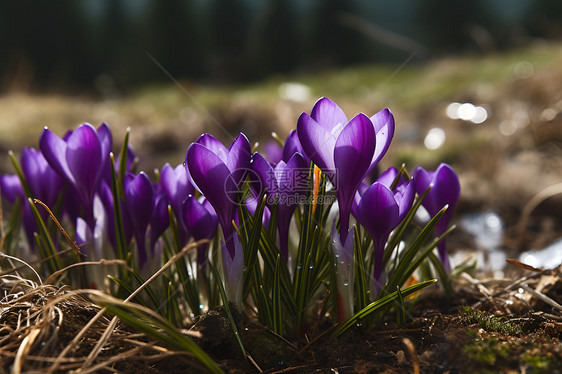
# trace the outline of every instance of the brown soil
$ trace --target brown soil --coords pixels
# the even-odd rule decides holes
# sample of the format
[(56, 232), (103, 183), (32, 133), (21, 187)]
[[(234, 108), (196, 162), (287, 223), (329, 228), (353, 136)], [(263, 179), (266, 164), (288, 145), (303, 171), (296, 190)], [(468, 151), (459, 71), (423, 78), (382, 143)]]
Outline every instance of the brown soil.
[[(562, 373), (562, 308), (551, 302), (562, 299), (562, 268), (550, 271), (527, 271), (526, 275), (514, 281), (498, 280), (479, 281), (469, 277), (460, 278), (454, 295), (446, 295), (437, 289), (426, 292), (415, 303), (405, 324), (400, 326), (393, 322), (394, 314), (389, 314), (389, 319), (378, 326), (359, 326), (337, 338), (330, 337), (329, 325), (323, 325), (299, 341), (289, 342), (251, 321), (240, 321), (243, 341), (249, 356), (246, 360), (242, 355), (223, 310), (212, 310), (205, 315), (190, 329), (200, 333), (195, 339), (227, 373), (388, 373)], [(100, 309), (81, 295), (47, 286), (35, 287), (28, 282), (10, 281), (3, 276), (1, 286), (8, 295), (0, 304), (0, 372), (66, 372), (81, 368), (82, 372), (195, 373), (204, 371), (200, 364), (188, 354), (174, 351), (162, 344), (134, 331), (119, 323), (97, 357), (85, 364), (86, 359), (109, 325), (110, 317), (105, 316), (91, 326), (73, 348), (60, 355)]]

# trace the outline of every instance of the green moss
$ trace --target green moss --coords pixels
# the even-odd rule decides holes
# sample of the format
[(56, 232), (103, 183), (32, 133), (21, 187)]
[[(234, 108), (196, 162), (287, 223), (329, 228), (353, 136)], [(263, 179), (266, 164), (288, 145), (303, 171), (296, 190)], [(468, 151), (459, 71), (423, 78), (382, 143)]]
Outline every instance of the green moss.
[(489, 338), (487, 339), (477, 340), (463, 347), (463, 352), (473, 361), (478, 363), (492, 366), (496, 364), (498, 360), (508, 357), (509, 349), (506, 345), (501, 343), (497, 338)]
[(556, 370), (560, 370), (562, 363), (557, 362), (553, 361), (553, 358), (547, 355), (539, 355), (525, 354), (522, 358), (523, 362), (529, 365), (530, 372), (540, 374), (552, 373)]
[(498, 332), (506, 335), (517, 336), (521, 335), (522, 331), (520, 327), (512, 324), (501, 317), (494, 316), (494, 315), (473, 309), (469, 307), (463, 307), (461, 310), (461, 314), (465, 317), (468, 323), (477, 323), (483, 329), (488, 332)]

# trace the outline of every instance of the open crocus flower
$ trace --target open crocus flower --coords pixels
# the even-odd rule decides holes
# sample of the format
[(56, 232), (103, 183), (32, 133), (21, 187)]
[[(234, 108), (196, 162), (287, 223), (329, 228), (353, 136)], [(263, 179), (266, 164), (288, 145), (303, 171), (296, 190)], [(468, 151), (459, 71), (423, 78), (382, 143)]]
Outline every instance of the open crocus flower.
[[(266, 202), (271, 211), (276, 198), (278, 202), (277, 217), (280, 251), (286, 262), (288, 258), (288, 240), (290, 223), (293, 213), (299, 202), (301, 196), (306, 195), (308, 171), (308, 165), (303, 156), (299, 153), (295, 153), (287, 162), (281, 161), (273, 168), (260, 154), (256, 153), (252, 157), (252, 168), (260, 179), (259, 185), (266, 189), (268, 194)], [(256, 191), (259, 196), (264, 191)]]
[[(335, 187), (339, 208), (341, 241), (345, 242), (349, 225), (349, 217), (355, 193), (368, 170), (376, 165), (388, 148), (393, 132), (393, 121), (387, 121), (382, 128), (377, 129), (384, 120), (373, 121), (362, 112), (349, 121), (341, 109), (332, 101), (326, 98), (321, 98), (315, 104), (310, 115), (302, 113), (298, 120), (297, 129), (299, 140), (307, 156), (329, 177), (331, 182)], [(390, 118), (390, 114), (384, 117)], [(377, 147), (378, 142), (382, 143)]]
[[(183, 221), (188, 231), (196, 241), (204, 239), (211, 239), (214, 235), (218, 226), (218, 220), (216, 212), (208, 201), (203, 196), (199, 200), (192, 195), (188, 195), (183, 204)], [(208, 244), (204, 244), (198, 247), (198, 253), (197, 257), (199, 265), (205, 265), (206, 261), (206, 256), (205, 256)]]
[(45, 127), (39, 139), (39, 146), (45, 158), (54, 170), (63, 178), (72, 185), (79, 194), (85, 219), (92, 228), (94, 224), (93, 207), (94, 195), (99, 185), (100, 178), (109, 164), (108, 159), (112, 144), (111, 132), (104, 122), (97, 130), (91, 125), (86, 123), (81, 125), (63, 140)]
[(237, 290), (242, 279), (229, 279), (228, 276), (232, 274), (241, 274), (241, 272), (229, 268), (229, 266), (238, 266), (241, 262), (233, 260), (241, 255), (236, 253), (239, 247), (235, 245), (236, 232), (232, 224), (238, 202), (240, 188), (250, 166), (251, 150), (250, 144), (245, 135), (240, 134), (227, 149), (216, 139), (208, 134), (204, 134), (188, 147), (186, 154), (186, 166), (193, 182), (207, 199), (217, 214), (219, 223), (222, 229), (225, 243), (222, 255), (225, 267), (226, 287), (230, 300), (237, 301)]
[(413, 180), (401, 180), (393, 191), (390, 188), (397, 174), (396, 169), (392, 168), (386, 172), (373, 184), (364, 191), (357, 206), (357, 219), (369, 233), (373, 241), (375, 261), (371, 286), (371, 293), (375, 298), (382, 288), (384, 281), (384, 269), (382, 264), (385, 245), (391, 232), (402, 220), (412, 206), (415, 195), (415, 185)]
[[(460, 183), (457, 175), (453, 169), (447, 164), (441, 163), (435, 171), (428, 171), (418, 166), (414, 171), (413, 175), (415, 180), (417, 193), (421, 195), (427, 188), (432, 186), (422, 204), (431, 216), (434, 216), (448, 204), (448, 208), (435, 227), (435, 234), (438, 236), (442, 235), (447, 229), (455, 207), (458, 201), (460, 194)], [(450, 272), (451, 268), (446, 248), (445, 238), (438, 245), (438, 251), (441, 262), (446, 272)]]

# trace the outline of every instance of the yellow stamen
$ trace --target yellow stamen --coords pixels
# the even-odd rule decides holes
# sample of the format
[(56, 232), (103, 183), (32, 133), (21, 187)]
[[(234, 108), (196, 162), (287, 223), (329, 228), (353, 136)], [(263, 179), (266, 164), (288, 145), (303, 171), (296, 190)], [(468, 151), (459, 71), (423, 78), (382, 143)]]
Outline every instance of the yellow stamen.
[(313, 209), (312, 211), (314, 214), (318, 200), (319, 191), (321, 176), (321, 169), (314, 165), (314, 169), (313, 190)]

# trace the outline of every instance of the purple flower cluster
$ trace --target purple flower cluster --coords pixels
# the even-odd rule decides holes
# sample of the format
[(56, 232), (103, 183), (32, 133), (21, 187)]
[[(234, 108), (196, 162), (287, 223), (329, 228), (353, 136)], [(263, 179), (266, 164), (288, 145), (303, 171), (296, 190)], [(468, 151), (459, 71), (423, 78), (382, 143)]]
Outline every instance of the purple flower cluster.
[[(394, 117), (387, 108), (370, 117), (361, 113), (349, 120), (339, 106), (327, 98), (320, 98), (309, 113), (302, 113), (297, 122), (297, 129), (290, 132), (282, 148), (270, 143), (266, 148), (266, 157), (252, 152), (250, 143), (244, 134), (239, 134), (228, 148), (210, 134), (203, 134), (187, 148), (184, 164), (173, 167), (167, 164), (161, 168), (159, 182), (152, 182), (146, 173), (131, 171), (132, 159), (122, 179), (122, 201), (116, 202), (111, 187), (112, 168), (120, 172), (111, 161), (112, 135), (106, 123), (97, 128), (85, 123), (61, 138), (45, 127), (39, 140), (39, 150), (24, 148), (21, 158), (22, 169), (29, 192), (25, 192), (18, 178), (12, 175), (0, 176), (3, 197), (12, 202), (29, 194), (52, 206), (60, 206), (59, 216), (74, 225), (78, 244), (91, 243), (89, 256), (98, 259), (102, 257), (103, 243), (107, 241), (116, 249), (116, 238), (114, 208), (117, 203), (121, 207), (126, 244), (135, 243), (134, 262), (140, 270), (159, 262), (160, 237), (169, 228), (169, 208), (174, 213), (177, 223), (180, 246), (192, 239), (213, 238), (219, 224), (222, 232), (222, 260), (227, 294), (232, 301), (238, 299), (241, 294), (244, 254), (235, 226), (238, 221), (238, 205), (244, 203), (252, 213), (256, 206), (256, 199), (247, 199), (248, 189), (253, 197), (267, 195), (264, 225), (268, 224), (270, 215), (276, 210), (277, 234), (279, 252), (286, 263), (290, 260), (290, 230), (292, 218), (307, 192), (311, 162), (319, 168), (329, 181), (337, 199), (338, 219), (333, 220), (331, 238), (338, 272), (341, 276), (339, 287), (353, 290), (354, 236), (353, 217), (369, 234), (373, 242), (374, 267), (372, 271), (371, 292), (378, 294), (385, 282), (385, 270), (382, 263), (386, 244), (391, 233), (403, 220), (411, 208), (416, 194), (421, 195), (428, 187), (433, 186), (422, 204), (432, 216), (446, 205), (450, 208), (436, 226), (437, 236), (446, 231), (460, 192), (459, 180), (450, 166), (442, 164), (433, 172), (417, 167), (409, 180), (395, 168), (386, 169), (373, 183), (366, 183), (389, 148), (395, 129)], [(36, 227), (28, 206), (24, 203), (24, 225), (27, 235), (31, 238)], [(342, 296), (342, 314), (346, 319), (353, 308), (353, 300)], [(447, 272), (450, 268), (444, 241), (439, 244), (439, 255)], [(197, 260), (203, 267), (206, 260), (206, 247), (200, 247)], [(127, 156), (135, 157), (131, 149)]]
[[(45, 127), (39, 139), (39, 149), (24, 148), (21, 155), (21, 167), (30, 197), (37, 198), (50, 207), (61, 206), (56, 215), (73, 226), (77, 244), (86, 246), (83, 251), (89, 259), (98, 260), (108, 255), (116, 255), (116, 237), (114, 217), (114, 198), (111, 187), (111, 166), (118, 172), (118, 165), (112, 165), (110, 156), (112, 148), (112, 135), (106, 123), (96, 128), (86, 123), (60, 138)], [(135, 242), (134, 260), (139, 271), (161, 266), (159, 238), (169, 226), (168, 205), (177, 216), (181, 245), (186, 244), (190, 237), (200, 239), (214, 236), (217, 226), (216, 212), (202, 197), (198, 200), (193, 197), (195, 190), (184, 165), (173, 168), (167, 164), (161, 170), (159, 183), (153, 183), (145, 172), (133, 173), (130, 169), (135, 155), (129, 147), (126, 173), (123, 178), (121, 206), (126, 245)], [(0, 182), (3, 196), (10, 202), (27, 197), (18, 175), (1, 175)], [(24, 203), (24, 228), (31, 245), (34, 246), (33, 233), (38, 230), (28, 203)], [(114, 247), (114, 254), (108, 254), (106, 248), (108, 242)], [(204, 263), (205, 253), (200, 253), (200, 262)]]

